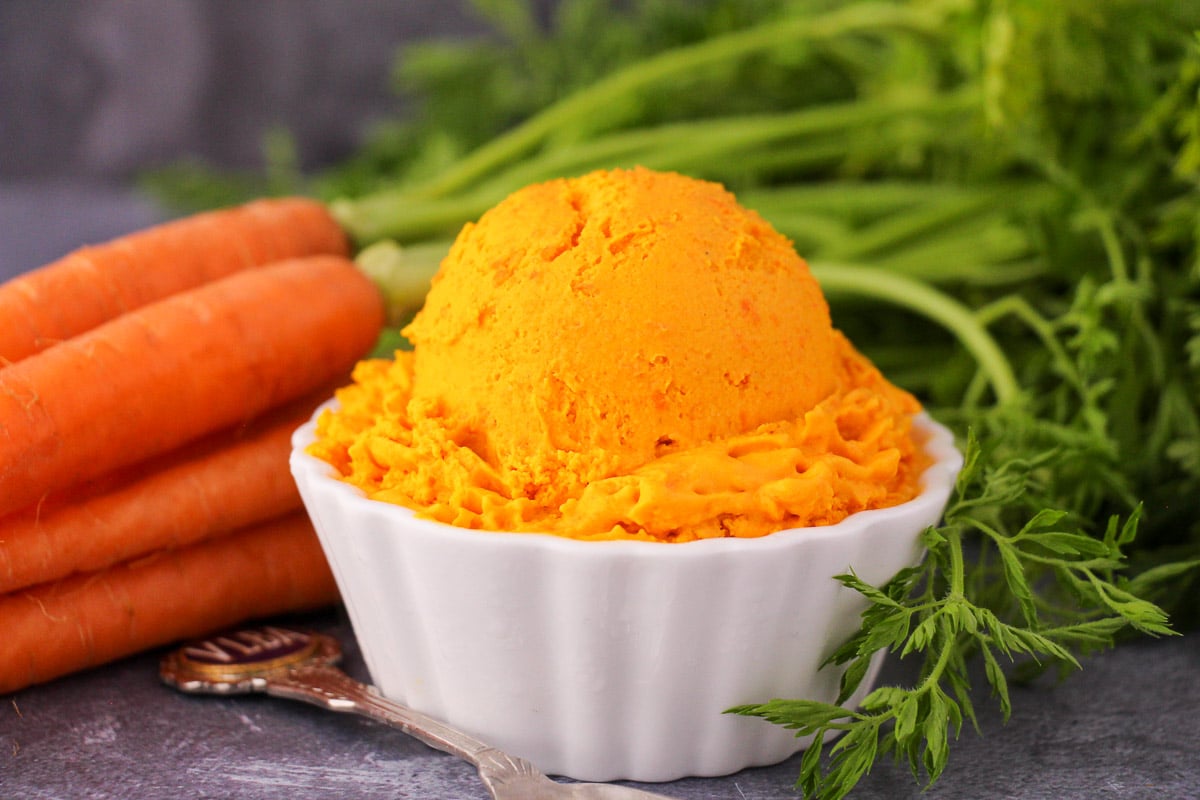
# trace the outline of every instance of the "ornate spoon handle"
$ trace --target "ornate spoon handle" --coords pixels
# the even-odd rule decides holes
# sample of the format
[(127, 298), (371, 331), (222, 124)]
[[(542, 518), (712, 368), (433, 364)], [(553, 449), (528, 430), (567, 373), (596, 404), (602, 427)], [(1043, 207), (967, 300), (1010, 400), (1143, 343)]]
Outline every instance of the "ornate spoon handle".
[(221, 635), (184, 646), (163, 658), (159, 672), (165, 682), (185, 692), (197, 694), (229, 694), (260, 693), (307, 702), (330, 710), (359, 714), (395, 727), (434, 748), (469, 761), (483, 772), (501, 778), (501, 773), (527, 775), (537, 771), (529, 762), (506, 754), (446, 724), (380, 695), (374, 688), (357, 681), (335, 666), (341, 659), (341, 647), (335, 639), (322, 634), (266, 625)]
[(265, 693), (272, 696), (304, 701), (335, 711), (356, 713), (395, 727), (436, 749), (462, 758), (478, 766), (482, 755), (493, 748), (450, 726), (382, 696), (374, 689), (352, 678), (338, 668), (329, 665), (313, 664), (297, 666), (266, 676)]
[(330, 710), (359, 714), (393, 726), (432, 747), (473, 763), (490, 794), (498, 800), (650, 800), (664, 796), (629, 787), (592, 783), (561, 784), (551, 780), (527, 760), (510, 755), (448, 725), (380, 695), (374, 688), (355, 680), (335, 666), (341, 660), (341, 648), (335, 639), (321, 634), (278, 627), (267, 626), (236, 631), (186, 645), (168, 654), (160, 663), (160, 675), (167, 684), (187, 693), (224, 695), (257, 692), (283, 698), (303, 701)]

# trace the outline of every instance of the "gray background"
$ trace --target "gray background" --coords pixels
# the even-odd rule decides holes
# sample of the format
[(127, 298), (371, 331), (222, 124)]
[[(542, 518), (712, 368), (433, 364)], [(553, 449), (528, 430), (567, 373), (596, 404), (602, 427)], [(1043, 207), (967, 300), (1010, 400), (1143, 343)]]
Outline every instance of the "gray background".
[(191, 158), (225, 168), (254, 169), (262, 166), (264, 136), (279, 127), (294, 133), (302, 166), (312, 170), (349, 154), (376, 122), (417, 113), (389, 84), (397, 50), (410, 41), (435, 37), (488, 35), (489, 29), (467, 3), (447, 0), (0, 0), (0, 214), (20, 231), (33, 219), (52, 218), (33, 236), (6, 236), (0, 249), (0, 277), (42, 264), (78, 246), (136, 226), (161, 214), (126, 189), (141, 171)]
[(253, 167), (260, 162), (262, 135), (273, 126), (283, 126), (296, 134), (304, 163), (311, 167), (344, 156), (371, 122), (409, 111), (388, 85), (395, 48), (415, 38), (484, 33), (483, 22), (460, 2), (416, 0), (2, 0), (0, 8), (0, 177), (7, 179), (56, 178), (123, 181), (147, 166), (191, 155), (232, 167)]
[[(237, 168), (258, 165), (263, 133), (280, 124), (298, 134), (303, 162), (314, 167), (345, 155), (374, 120), (414, 110), (388, 90), (387, 78), (397, 44), (420, 37), (484, 32), (462, 4), (419, 0), (332, 2), (311, 0), (0, 0), (0, 279), (39, 265), (85, 242), (108, 238), (160, 219), (164, 213), (127, 187), (139, 169), (190, 155)], [(0, 798), (319, 798), (484, 798), (471, 768), (378, 725), (265, 698), (201, 699), (179, 696), (161, 686), (154, 675), (157, 652), (0, 698)], [(1084, 670), (1059, 687), (1048, 681), (1013, 691), (1014, 719), (1006, 725), (983, 692), (976, 699), (983, 735), (968, 728), (952, 748), (950, 768), (926, 794), (905, 769), (882, 760), (851, 797), (863, 799), (906, 798), (1200, 798), (1200, 645), (1193, 636), (1160, 641), (1138, 641), (1087, 661)], [(798, 757), (782, 764), (718, 779), (680, 781), (658, 789), (677, 798), (792, 799)], [(300, 620), (338, 635), (349, 647), (348, 670), (366, 678), (344, 615), (335, 609)], [(912, 667), (894, 659), (885, 668), (884, 680), (910, 682)]]

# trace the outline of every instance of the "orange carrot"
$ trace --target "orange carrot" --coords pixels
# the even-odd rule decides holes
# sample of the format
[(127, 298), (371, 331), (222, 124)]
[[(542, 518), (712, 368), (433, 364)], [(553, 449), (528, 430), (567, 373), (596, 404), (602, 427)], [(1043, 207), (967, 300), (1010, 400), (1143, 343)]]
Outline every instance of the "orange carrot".
[(174, 449), (201, 436), (250, 419), (344, 375), (372, 346), (383, 323), (383, 305), (375, 286), (347, 259), (335, 256), (314, 256), (247, 270), (146, 306), (0, 370), (0, 517), (32, 505), (52, 491), (71, 486)]
[(50, 264), (17, 277), (0, 286), (0, 364), (16, 362), (62, 340), (69, 339), (133, 309), (245, 269), (295, 257), (322, 253), (348, 255), (348, 239), (322, 204), (303, 198), (258, 200), (239, 207), (195, 215), (120, 237), (104, 244), (81, 248)]
[(147, 558), (0, 597), (0, 630), (4, 634), (0, 652), (0, 695), (182, 639), (201, 636), (251, 619), (323, 607), (337, 601), (337, 589), (312, 527), (303, 511), (255, 527), (175, 551), (161, 551)]
[(121, 480), (108, 481), (88, 494), (75, 487), (57, 493), (44, 502), (0, 520), (0, 594), (63, 578), (77, 572), (91, 572), (162, 549), (181, 547), (299, 509), (303, 505), (288, 468), (291, 435), (321, 401), (332, 395), (332, 387), (254, 421), (249, 425), (226, 430), (159, 459), (134, 465)]

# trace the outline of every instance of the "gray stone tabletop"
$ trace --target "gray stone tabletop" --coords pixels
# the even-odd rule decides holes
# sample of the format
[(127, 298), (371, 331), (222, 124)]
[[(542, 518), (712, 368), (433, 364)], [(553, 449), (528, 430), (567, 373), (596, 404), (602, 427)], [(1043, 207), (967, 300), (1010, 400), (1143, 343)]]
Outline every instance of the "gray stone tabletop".
[[(225, 698), (182, 696), (158, 682), (156, 651), (0, 698), (0, 798), (136, 800), (175, 797), (239, 800), (401, 798), (483, 800), (487, 795), (469, 765), (429, 748), (399, 732), (365, 720), (263, 696)], [(1084, 670), (1065, 683), (1014, 689), (1015, 716), (1005, 725), (986, 698), (977, 699), (982, 731), (965, 731), (952, 747), (949, 770), (927, 791), (903, 767), (882, 760), (850, 796), (858, 800), (977, 800), (985, 798), (1033, 800), (1200, 798), (1200, 643), (1194, 637), (1130, 644), (1086, 662)], [(647, 788), (682, 799), (775, 800), (800, 797), (793, 786), (799, 767), (799, 756), (774, 766), (750, 769), (722, 778), (686, 779)], [(278, 619), (337, 635), (347, 649), (346, 670), (362, 681), (368, 678), (344, 614), (337, 608), (317, 614)], [(906, 680), (904, 664), (888, 664), (883, 680)]]
[[(254, 165), (262, 132), (276, 123), (299, 130), (306, 162), (318, 162), (344, 150), (375, 116), (396, 110), (383, 81), (395, 41), (467, 30), (476, 24), (457, 2), (367, 0), (343, 4), (309, 0), (239, 3), (222, 0), (5, 0), (0, 5), (0, 281), (77, 248), (162, 219), (163, 211), (127, 188), (140, 165), (195, 153), (233, 165)], [(202, 698), (179, 695), (157, 680), (158, 650), (0, 698), (0, 797), (44, 800), (190, 798), (253, 800), (340, 798), (485, 798), (472, 768), (379, 724), (266, 697)], [(1006, 725), (983, 690), (975, 700), (981, 731), (967, 728), (951, 748), (950, 766), (928, 791), (902, 766), (881, 760), (851, 796), (857, 800), (1018, 798), (1031, 800), (1200, 798), (1200, 640), (1190, 635), (1161, 640), (1139, 639), (1085, 661), (1083, 670), (1059, 685), (1050, 680), (1012, 689), (1013, 717)], [(741, 800), (794, 799), (799, 756), (780, 764), (717, 778), (683, 780), (653, 787), (669, 797)], [(336, 608), (290, 620), (337, 635), (347, 649), (346, 669), (357, 678), (368, 679), (343, 610)], [(913, 667), (894, 659), (885, 665), (882, 681), (908, 683)]]

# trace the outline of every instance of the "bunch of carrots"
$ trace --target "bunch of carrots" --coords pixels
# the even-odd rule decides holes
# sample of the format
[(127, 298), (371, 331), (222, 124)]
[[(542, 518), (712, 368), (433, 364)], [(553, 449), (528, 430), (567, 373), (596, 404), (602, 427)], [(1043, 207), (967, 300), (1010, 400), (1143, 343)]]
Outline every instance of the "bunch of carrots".
[(337, 590), (289, 473), (290, 435), (374, 345), (384, 321), (383, 302), (374, 285), (354, 266), (344, 232), (319, 202), (285, 197), (199, 214), (80, 250), (0, 286), (0, 676), (0, 694), (256, 617), (320, 607), (335, 602)]

